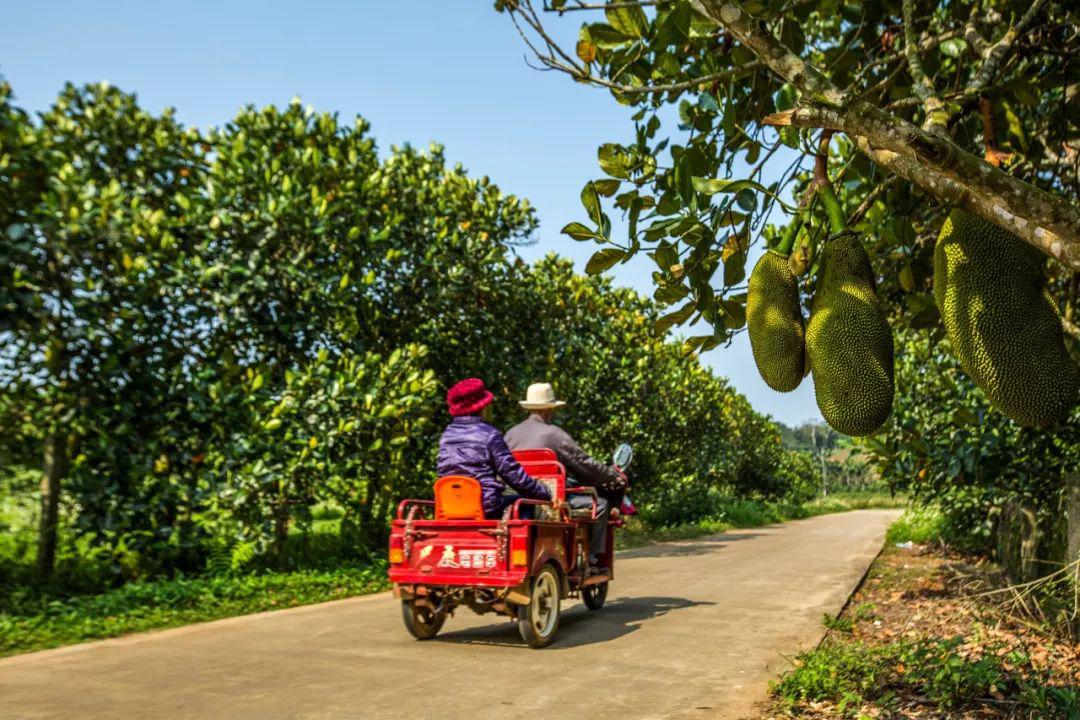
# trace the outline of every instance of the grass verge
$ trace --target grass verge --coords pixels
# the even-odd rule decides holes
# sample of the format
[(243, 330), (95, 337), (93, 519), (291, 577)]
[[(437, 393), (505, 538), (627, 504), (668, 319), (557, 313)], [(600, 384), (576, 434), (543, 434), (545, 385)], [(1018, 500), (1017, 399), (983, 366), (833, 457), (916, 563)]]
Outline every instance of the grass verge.
[(332, 600), (388, 589), (385, 565), (375, 564), (368, 567), (201, 578), (182, 578), (151, 582), (134, 582), (100, 594), (75, 596), (63, 600), (14, 592), (4, 597), (0, 606), (0, 656), (9, 655), (135, 632), (173, 627), (193, 623)]

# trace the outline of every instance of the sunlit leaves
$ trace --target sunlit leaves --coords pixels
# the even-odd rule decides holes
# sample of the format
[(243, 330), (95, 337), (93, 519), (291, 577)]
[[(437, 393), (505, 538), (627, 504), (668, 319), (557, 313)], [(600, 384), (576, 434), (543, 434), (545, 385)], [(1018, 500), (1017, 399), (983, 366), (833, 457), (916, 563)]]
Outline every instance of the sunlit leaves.
[(632, 38), (641, 38), (646, 34), (649, 24), (642, 7), (620, 3), (614, 6), (605, 9), (605, 15), (610, 26), (623, 35)]
[(596, 274), (601, 273), (609, 269), (619, 262), (625, 259), (627, 255), (625, 251), (615, 248), (604, 248), (594, 253), (586, 265), (585, 270), (587, 274)]

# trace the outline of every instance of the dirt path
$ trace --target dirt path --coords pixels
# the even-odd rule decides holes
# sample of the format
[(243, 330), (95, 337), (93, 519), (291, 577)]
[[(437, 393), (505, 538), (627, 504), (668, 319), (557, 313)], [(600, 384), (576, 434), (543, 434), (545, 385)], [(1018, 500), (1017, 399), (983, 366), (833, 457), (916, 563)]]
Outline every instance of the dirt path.
[(765, 697), (768, 682), (797, 650), (815, 644), (823, 632), (822, 613), (837, 613), (882, 545), (884, 530), (897, 511), (858, 511), (687, 541), (640, 548), (621, 554), (607, 607), (595, 614), (576, 601), (566, 603), (556, 645), (538, 652), (523, 646), (512, 623), (460, 610), (435, 642), (414, 642), (403, 629), (397, 604), (388, 593), (52, 650), (0, 660), (0, 718), (229, 718), (234, 720), (292, 718), (615, 718), (739, 718)]

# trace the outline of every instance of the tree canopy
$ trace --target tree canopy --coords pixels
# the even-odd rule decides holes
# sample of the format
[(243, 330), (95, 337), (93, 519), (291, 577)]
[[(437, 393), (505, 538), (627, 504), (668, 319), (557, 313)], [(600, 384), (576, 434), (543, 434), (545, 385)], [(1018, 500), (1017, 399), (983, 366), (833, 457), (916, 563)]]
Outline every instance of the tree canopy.
[(562, 419), (584, 445), (600, 455), (624, 440), (635, 444), (634, 493), (640, 508), (674, 522), (711, 512), (709, 501), (728, 495), (778, 497), (802, 488), (775, 425), (680, 347), (654, 335), (655, 303), (600, 278), (577, 275), (569, 261), (551, 256), (529, 265), (512, 253), (537, 225), (530, 204), (446, 161), (442, 149), (393, 148), (382, 158), (363, 118), (347, 123), (294, 102), (285, 107), (244, 108), (229, 124), (203, 132), (181, 126), (170, 112), (150, 114), (129, 94), (104, 84), (64, 88), (52, 107), (35, 118), (15, 106), (9, 87), (0, 85), (0, 186), (4, 191), (0, 254), (4, 258), (0, 363), (0, 457), (7, 466), (40, 465), (45, 476), (37, 559), (43, 573), (78, 540), (121, 577), (201, 569), (211, 558), (232, 565), (280, 550), (294, 528), (311, 528), (317, 507), (333, 506), (357, 552), (380, 543), (398, 499), (430, 493), (446, 388), (463, 377), (482, 376), (499, 397), (495, 420), (504, 429), (522, 417), (515, 401), (530, 382), (546, 378), (572, 401)]
[[(589, 268), (600, 271), (643, 251), (655, 260), (656, 299), (671, 306), (660, 327), (704, 319), (712, 329), (691, 342), (704, 350), (725, 341), (745, 323), (745, 266), (755, 242), (776, 243), (781, 233), (767, 224), (794, 212), (811, 180), (808, 159), (826, 153), (848, 227), (866, 235), (891, 309), (921, 326), (936, 321), (927, 289), (930, 241), (950, 207), (961, 207), (1005, 227), (1058, 261), (1051, 272), (1064, 284), (1080, 269), (1080, 122), (1075, 69), (1080, 46), (1076, 10), (1070, 3), (1037, 1), (958, 3), (791, 1), (724, 2), (720, 0), (586, 3), (579, 0), (496, 0), (496, 9), (507, 12), (540, 65), (609, 91), (615, 101), (635, 108), (632, 130), (597, 149), (603, 177), (587, 184), (581, 195), (588, 220), (567, 225), (564, 231), (576, 239), (602, 243)], [(796, 245), (812, 256), (818, 239), (829, 234), (822, 204), (814, 201), (808, 212), (814, 220)], [(606, 211), (609, 203), (629, 219), (628, 238), (612, 237)], [(563, 21), (581, 25), (574, 48), (557, 43)], [(1076, 286), (1061, 295), (1071, 332)], [(810, 136), (817, 129), (841, 134), (831, 148)]]

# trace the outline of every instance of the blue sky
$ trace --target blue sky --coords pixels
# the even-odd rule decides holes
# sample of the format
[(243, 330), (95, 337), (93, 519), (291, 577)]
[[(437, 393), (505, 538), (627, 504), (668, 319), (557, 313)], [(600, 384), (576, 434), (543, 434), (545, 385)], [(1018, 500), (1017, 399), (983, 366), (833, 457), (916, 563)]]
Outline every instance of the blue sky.
[[(4, 23), (0, 71), (14, 87), (18, 103), (31, 111), (46, 108), (65, 80), (80, 83), (106, 80), (138, 95), (143, 106), (156, 111), (172, 105), (183, 122), (201, 127), (224, 123), (244, 104), (287, 103), (294, 95), (318, 109), (366, 116), (381, 147), (408, 142), (423, 147), (433, 140), (444, 144), (449, 158), (463, 163), (473, 175), (488, 175), (506, 191), (528, 198), (537, 209), (541, 224), (535, 244), (518, 252), (530, 260), (552, 251), (572, 257), (581, 269), (596, 246), (575, 242), (558, 233), (565, 222), (584, 219), (578, 198), (582, 183), (599, 175), (595, 149), (602, 143), (631, 137), (630, 110), (615, 103), (606, 92), (576, 84), (564, 76), (536, 71), (525, 64), (525, 48), (506, 16), (495, 13), (489, 0), (390, 2), (359, 0), (285, 2), (277, 0), (167, 3), (125, 0), (22, 2), (0, 1)], [(708, 353), (705, 360), (743, 392), (757, 409), (790, 424), (819, 418), (810, 381), (788, 395), (773, 392), (758, 378), (744, 333), (731, 346)], [(617, 282), (651, 294), (651, 261), (641, 257), (613, 271)], [(576, 36), (575, 21), (557, 23), (572, 37)]]

